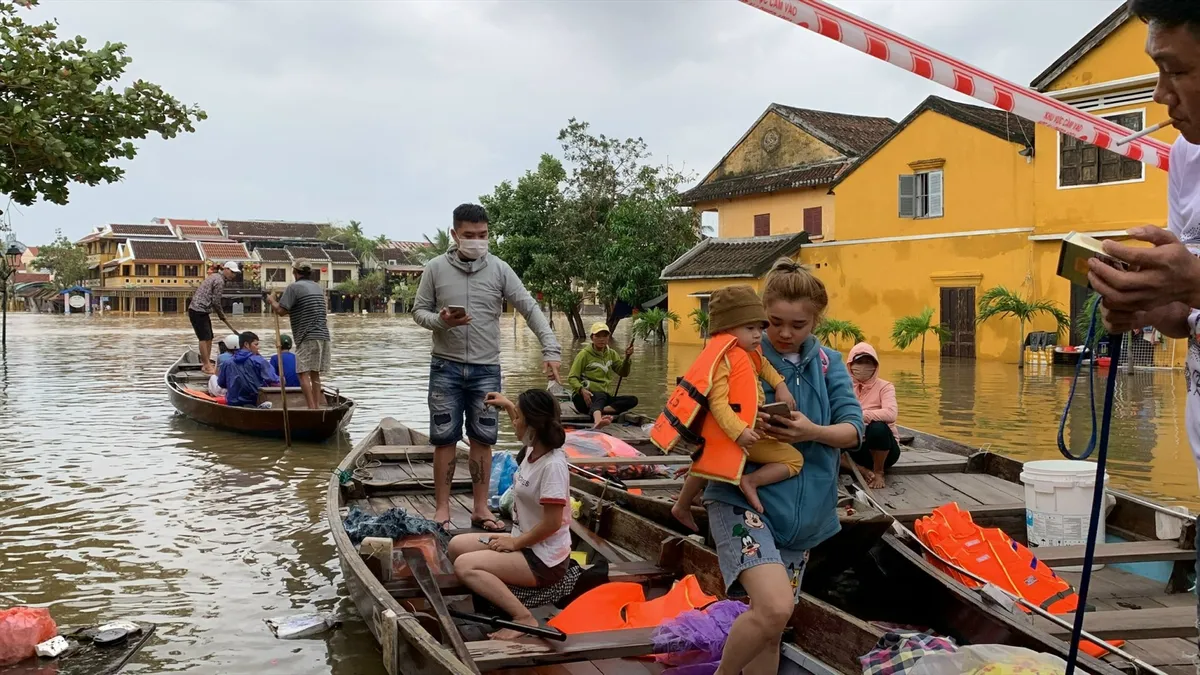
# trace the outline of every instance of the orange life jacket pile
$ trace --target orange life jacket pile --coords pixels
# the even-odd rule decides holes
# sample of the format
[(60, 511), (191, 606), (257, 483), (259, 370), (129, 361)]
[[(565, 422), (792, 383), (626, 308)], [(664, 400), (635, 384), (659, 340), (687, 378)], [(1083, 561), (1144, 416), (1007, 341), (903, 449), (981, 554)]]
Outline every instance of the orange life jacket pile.
[(669, 592), (658, 598), (647, 601), (642, 585), (630, 582), (610, 582), (597, 587), (578, 597), (557, 615), (548, 621), (548, 625), (568, 634), (639, 628), (655, 627), (664, 622), (675, 618), (686, 611), (702, 608), (717, 601), (716, 597), (703, 593), (694, 575), (689, 575), (675, 583)]

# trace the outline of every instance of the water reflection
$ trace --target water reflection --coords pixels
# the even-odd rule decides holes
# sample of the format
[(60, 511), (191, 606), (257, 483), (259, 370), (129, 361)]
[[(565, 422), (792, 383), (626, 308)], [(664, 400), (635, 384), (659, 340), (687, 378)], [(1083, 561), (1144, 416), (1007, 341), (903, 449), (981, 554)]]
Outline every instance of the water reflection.
[[(381, 673), (378, 650), (360, 620), (314, 640), (276, 641), (261, 621), (267, 617), (305, 611), (351, 611), (323, 519), (328, 474), (352, 444), (386, 415), (424, 429), (429, 335), (405, 317), (335, 316), (334, 384), (360, 404), (348, 433), (321, 443), (283, 447), (282, 442), (215, 431), (175, 415), (163, 390), (162, 373), (193, 341), (185, 318), (62, 317), (10, 315), (9, 345), (0, 375), (0, 604), (49, 604), (58, 622), (76, 624), (120, 616), (160, 624), (159, 633), (129, 667), (129, 673), (196, 672)], [(1071, 371), (1029, 368), (1022, 376), (1014, 366), (987, 362), (931, 360), (922, 367), (916, 355), (884, 356), (881, 374), (896, 383), (903, 423), (1026, 459), (1055, 457), (1056, 424), (1066, 397)], [(1200, 501), (1183, 427), (1183, 373), (1155, 371), (1120, 375), (1110, 473), (1114, 486), (1194, 506)], [(669, 384), (695, 359), (701, 348), (638, 344), (633, 375), (622, 383), (620, 392), (638, 395), (649, 414), (661, 407)], [(506, 322), (502, 329), (504, 388), (509, 393), (543, 385), (539, 343), (523, 326)], [(1067, 428), (1073, 448), (1083, 448), (1090, 424), (1083, 383)], [(259, 316), (242, 316), (234, 323), (272, 340), (274, 324)], [(568, 363), (581, 345), (570, 345), (559, 322)], [(516, 441), (505, 420), (500, 442)], [(618, 347), (624, 347), (625, 327), (618, 330)]]

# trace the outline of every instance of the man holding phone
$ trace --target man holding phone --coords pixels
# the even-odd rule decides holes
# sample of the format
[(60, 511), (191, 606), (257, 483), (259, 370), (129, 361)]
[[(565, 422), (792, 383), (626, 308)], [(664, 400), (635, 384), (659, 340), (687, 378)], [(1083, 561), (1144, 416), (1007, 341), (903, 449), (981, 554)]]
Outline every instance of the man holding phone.
[(473, 493), (472, 526), (489, 531), (502, 531), (502, 525), (494, 518), (487, 503), (492, 446), (497, 442), (498, 412), (484, 405), (486, 394), (501, 391), (500, 344), (500, 318), (505, 300), (521, 313), (541, 344), (545, 372), (552, 381), (559, 381), (560, 346), (544, 315), (508, 263), (488, 254), (488, 215), (482, 206), (466, 203), (453, 210), (452, 249), (426, 263), (413, 306), (414, 322), (433, 332), (428, 399), (431, 443), (436, 447), (434, 465), (436, 511), (435, 520), (444, 526), (449, 522), (449, 495), (456, 465), (455, 445), (462, 439), (464, 420), (470, 448), (469, 466)]

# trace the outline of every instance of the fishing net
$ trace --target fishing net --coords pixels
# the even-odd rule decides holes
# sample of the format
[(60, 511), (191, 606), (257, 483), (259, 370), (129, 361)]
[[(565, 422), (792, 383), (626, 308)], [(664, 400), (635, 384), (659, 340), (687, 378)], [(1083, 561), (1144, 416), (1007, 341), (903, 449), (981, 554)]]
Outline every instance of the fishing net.
[(365, 537), (382, 537), (394, 540), (420, 535), (434, 535), (443, 550), (448, 543), (448, 536), (438, 523), (421, 516), (407, 513), (403, 508), (395, 507), (378, 516), (354, 507), (342, 522), (350, 540), (356, 547)]

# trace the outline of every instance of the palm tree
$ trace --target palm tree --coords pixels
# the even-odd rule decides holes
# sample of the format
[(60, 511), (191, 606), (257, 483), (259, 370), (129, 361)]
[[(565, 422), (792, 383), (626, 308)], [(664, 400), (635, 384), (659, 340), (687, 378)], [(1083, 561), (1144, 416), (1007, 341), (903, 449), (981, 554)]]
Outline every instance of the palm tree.
[(865, 336), (859, 327), (851, 321), (840, 320), (828, 317), (821, 320), (812, 333), (824, 344), (829, 347), (834, 348), (843, 340), (850, 340), (852, 345), (866, 341)]
[(648, 342), (651, 336), (656, 336), (661, 342), (666, 339), (665, 323), (670, 320), (674, 326), (678, 327), (680, 321), (678, 315), (672, 312), (658, 308), (654, 308), (640, 313), (635, 317), (631, 329), (631, 334), (634, 339), (639, 337)]
[(424, 235), (425, 245), (416, 253), (422, 263), (427, 262), (433, 258), (446, 252), (451, 247), (452, 239), (449, 230), (437, 229), (432, 239), (428, 235)]
[[(1096, 311), (1096, 305), (1100, 300), (1100, 296), (1093, 292), (1089, 296), (1075, 319), (1079, 328), (1079, 334), (1086, 340), (1086, 331), (1083, 327), (1089, 324), (1092, 320), (1093, 315)], [(1094, 351), (1097, 347), (1100, 340), (1109, 334), (1103, 323), (1097, 315), (1093, 330), (1092, 341), (1085, 346)]]
[(934, 309), (927, 306), (920, 314), (901, 317), (894, 322), (891, 337), (891, 341), (897, 349), (903, 350), (919, 339), (921, 343), (921, 364), (925, 363), (925, 341), (927, 333), (933, 333), (941, 340), (947, 340), (950, 336), (949, 331), (939, 324), (933, 321)]
[(1023, 368), (1025, 345), (1025, 324), (1040, 314), (1048, 314), (1054, 318), (1057, 328), (1056, 333), (1061, 335), (1063, 331), (1069, 329), (1070, 321), (1068, 316), (1055, 302), (1047, 300), (1030, 300), (1003, 286), (996, 286), (986, 291), (980, 299), (977, 324), (995, 317), (1016, 317), (1019, 321), (1019, 337), (1020, 346), (1018, 368)]
[(690, 314), (693, 324), (703, 339), (705, 344), (707, 343), (709, 322), (710, 317), (709, 312), (697, 307)]

